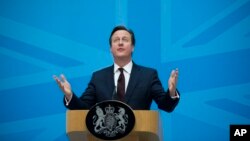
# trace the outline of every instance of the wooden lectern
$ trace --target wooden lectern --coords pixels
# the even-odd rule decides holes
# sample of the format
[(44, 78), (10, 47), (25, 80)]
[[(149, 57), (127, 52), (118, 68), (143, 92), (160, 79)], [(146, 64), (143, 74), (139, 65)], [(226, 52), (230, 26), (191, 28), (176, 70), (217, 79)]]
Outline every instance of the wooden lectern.
[[(159, 113), (160, 112), (148, 110), (134, 110), (135, 120), (136, 118), (134, 129), (125, 137), (118, 140), (116, 141), (162, 141), (162, 130)], [(67, 128), (66, 131), (70, 141), (106, 141), (97, 138), (92, 135), (88, 130), (85, 124), (85, 119), (88, 112), (88, 110), (68, 110), (67, 113), (66, 124)]]

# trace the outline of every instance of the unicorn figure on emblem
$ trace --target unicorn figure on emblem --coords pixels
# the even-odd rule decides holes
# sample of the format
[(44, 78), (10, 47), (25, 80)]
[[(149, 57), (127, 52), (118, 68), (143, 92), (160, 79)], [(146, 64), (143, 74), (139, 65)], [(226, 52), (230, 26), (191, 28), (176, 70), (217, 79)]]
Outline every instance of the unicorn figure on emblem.
[(121, 132), (125, 132), (126, 126), (125, 124), (129, 123), (128, 122), (128, 116), (129, 115), (125, 114), (125, 109), (120, 107), (119, 108), (118, 112), (120, 113), (116, 114), (117, 121), (118, 120), (119, 120), (118, 123), (117, 129), (123, 131)]

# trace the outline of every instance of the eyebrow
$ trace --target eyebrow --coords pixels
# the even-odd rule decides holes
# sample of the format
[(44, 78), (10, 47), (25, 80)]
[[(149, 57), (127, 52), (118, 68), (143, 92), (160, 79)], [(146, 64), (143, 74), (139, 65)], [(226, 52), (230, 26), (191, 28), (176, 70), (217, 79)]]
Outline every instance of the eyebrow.
[[(124, 35), (126, 36), (122, 36), (121, 38), (129, 38), (131, 37)], [(121, 37), (115, 36), (112, 37), (115, 38), (119, 38)]]

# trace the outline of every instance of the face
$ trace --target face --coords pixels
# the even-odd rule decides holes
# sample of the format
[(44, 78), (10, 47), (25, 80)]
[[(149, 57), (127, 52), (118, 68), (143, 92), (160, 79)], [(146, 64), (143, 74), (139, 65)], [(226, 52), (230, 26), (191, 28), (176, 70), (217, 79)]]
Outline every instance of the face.
[(111, 47), (110, 49), (115, 59), (131, 59), (132, 52), (134, 51), (134, 46), (132, 44), (131, 37), (130, 33), (125, 30), (119, 30), (117, 31), (112, 35), (111, 40)]

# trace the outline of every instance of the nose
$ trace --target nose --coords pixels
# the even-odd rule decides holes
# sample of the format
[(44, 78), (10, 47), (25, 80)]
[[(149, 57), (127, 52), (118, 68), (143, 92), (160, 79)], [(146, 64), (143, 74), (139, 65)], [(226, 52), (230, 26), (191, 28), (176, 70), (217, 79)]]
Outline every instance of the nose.
[(119, 40), (119, 46), (122, 45), (123, 45), (123, 41), (121, 40)]

